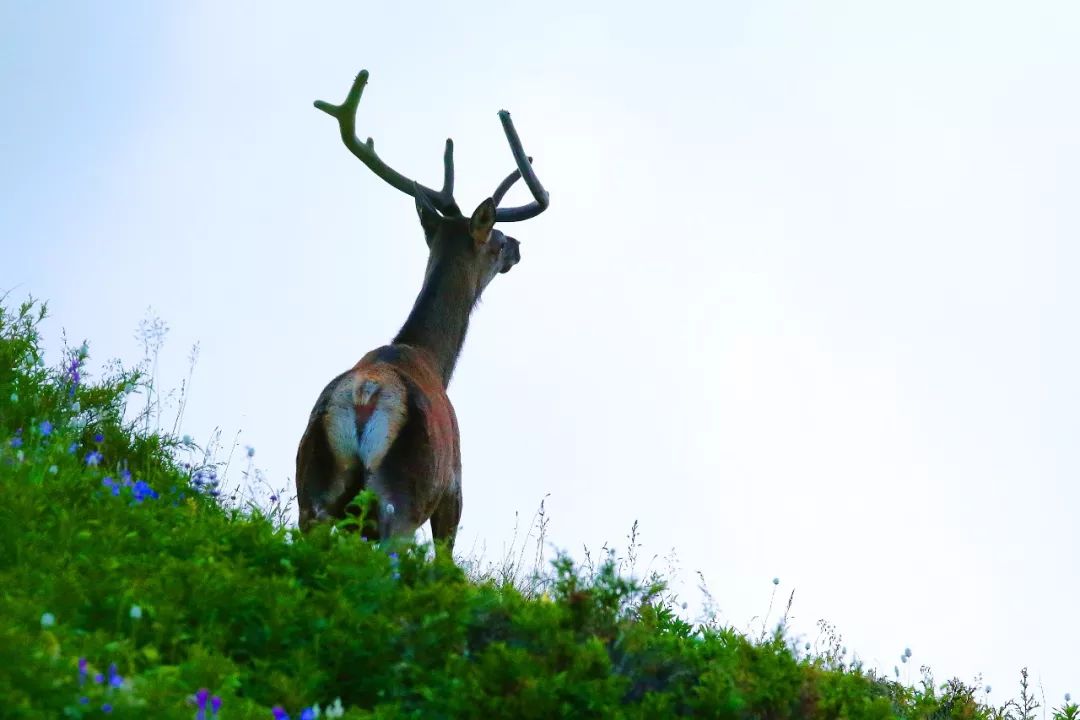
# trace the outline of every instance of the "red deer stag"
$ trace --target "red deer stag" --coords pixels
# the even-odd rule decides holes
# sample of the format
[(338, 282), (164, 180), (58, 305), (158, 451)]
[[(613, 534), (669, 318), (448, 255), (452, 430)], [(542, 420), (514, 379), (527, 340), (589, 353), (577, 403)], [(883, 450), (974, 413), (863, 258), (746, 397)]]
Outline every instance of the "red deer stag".
[[(332, 380), (323, 390), (312, 411), (298, 449), (296, 479), (301, 529), (307, 531), (315, 522), (344, 517), (349, 504), (362, 489), (373, 491), (377, 501), (363, 532), (381, 539), (410, 535), (430, 519), (432, 535), (441, 551), (452, 553), (462, 507), (459, 431), (455, 413), (446, 391), (464, 340), (472, 308), (495, 274), (508, 272), (520, 259), (518, 241), (493, 228), (496, 222), (524, 221), (541, 213), (548, 207), (548, 196), (533, 170), (507, 111), (498, 114), (518, 168), (466, 218), (454, 200), (453, 140), (445, 141), (443, 188), (438, 192), (404, 176), (385, 164), (375, 152), (373, 139), (361, 142), (355, 133), (356, 111), (369, 74), (361, 70), (341, 106), (316, 100), (315, 107), (337, 119), (344, 145), (380, 179), (413, 198), (429, 250), (423, 285), (408, 317), (392, 343), (369, 352), (352, 368)], [(524, 207), (497, 207), (512, 184), (523, 177), (535, 200)]]

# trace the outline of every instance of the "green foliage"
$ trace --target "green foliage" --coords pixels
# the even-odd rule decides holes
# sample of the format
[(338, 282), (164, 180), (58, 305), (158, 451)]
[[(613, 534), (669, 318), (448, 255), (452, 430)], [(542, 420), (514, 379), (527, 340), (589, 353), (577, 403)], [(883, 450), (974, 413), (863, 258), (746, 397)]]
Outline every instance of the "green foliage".
[(990, 718), (962, 683), (906, 688), (828, 657), (799, 657), (780, 634), (754, 641), (729, 628), (692, 626), (676, 614), (657, 583), (642, 585), (621, 577), (611, 559), (587, 573), (564, 557), (557, 558), (543, 595), (523, 595), (512, 583), (470, 580), (454, 563), (429, 559), (422, 547), (379, 548), (353, 533), (322, 527), (303, 538), (263, 513), (225, 508), (171, 453), (171, 442), (123, 421), (124, 398), (139, 378), (122, 370), (92, 385), (76, 373), (87, 352), (77, 349), (56, 369), (45, 368), (36, 328), (45, 308), (29, 302), (14, 311), (0, 310), (0, 587), (0, 715), (11, 718), (103, 717), (132, 718), (192, 718), (199, 688), (221, 699), (221, 718), (268, 718), (276, 705), (298, 717), (302, 708), (339, 699), (346, 718), (648, 718), (678, 716), (726, 718)]

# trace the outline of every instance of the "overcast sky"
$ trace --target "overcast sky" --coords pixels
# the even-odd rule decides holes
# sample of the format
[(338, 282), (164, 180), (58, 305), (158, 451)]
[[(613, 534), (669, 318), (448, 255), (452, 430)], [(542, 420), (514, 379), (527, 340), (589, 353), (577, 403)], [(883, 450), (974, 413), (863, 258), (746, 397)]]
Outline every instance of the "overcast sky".
[(423, 3), (110, 3), (108, 12), (88, 4), (15, 2), (0, 4), (0, 288), (49, 300), (49, 358), (59, 359), (60, 332), (90, 340), (95, 366), (113, 356), (134, 364), (143, 354), (132, 333), (150, 305), (171, 326), (159, 368), (163, 386), (179, 386), (193, 342), (202, 345), (182, 430), (204, 443), (215, 426), (249, 444), (270, 480), (292, 487), (295, 450), (312, 404), (326, 382), (397, 332), (420, 286), (427, 251), (410, 199), (380, 182), (341, 145), (334, 121), (311, 107), (316, 98), (339, 103), (359, 69), (372, 72), (357, 124), (391, 166), (430, 185), (439, 184), (443, 139), (456, 139), (458, 200), (471, 211), (513, 166), (496, 111), (508, 108), (553, 202), (547, 214), (503, 229), (522, 240), (522, 263), (492, 283), (476, 313), (450, 393), (462, 426), (465, 504), (459, 550), (501, 555), (519, 511), (526, 522), (546, 494), (550, 541), (576, 553), (608, 542), (623, 549), (632, 523), (640, 520), (644, 558), (675, 551), (691, 608), (699, 602), (694, 573), (701, 570), (725, 620), (741, 627), (766, 610), (774, 576), (784, 597), (795, 588), (794, 628), (814, 640), (818, 618), (827, 618), (868, 663), (890, 673), (906, 645), (942, 679), (983, 674), (998, 702), (1015, 693), (1020, 666), (1029, 665), (1051, 706), (1080, 689), (1078, 478), (1080, 245), (1080, 5), (1070, 2), (581, 3), (458, 2), (433, 11)]

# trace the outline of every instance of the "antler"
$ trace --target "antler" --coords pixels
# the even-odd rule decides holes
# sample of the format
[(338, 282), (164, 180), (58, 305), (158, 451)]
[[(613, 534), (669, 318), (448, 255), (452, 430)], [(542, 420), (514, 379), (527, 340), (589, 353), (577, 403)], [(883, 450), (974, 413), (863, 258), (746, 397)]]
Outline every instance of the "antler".
[(526, 220), (536, 216), (546, 210), (549, 204), (549, 194), (543, 187), (532, 168), (532, 158), (526, 155), (509, 113), (505, 110), (500, 110), (499, 116), (518, 169), (501, 182), (492, 197), (497, 206), (505, 194), (518, 179), (523, 177), (535, 201), (525, 206), (496, 209), (496, 222), (506, 222)]
[[(453, 139), (447, 139), (444, 155), (444, 180), (442, 190), (436, 191), (404, 176), (386, 164), (375, 152), (373, 139), (369, 136), (366, 142), (361, 142), (355, 131), (357, 108), (369, 75), (368, 70), (362, 70), (357, 76), (344, 102), (338, 106), (318, 99), (313, 106), (337, 119), (343, 142), (348, 149), (380, 178), (395, 188), (425, 204), (433, 206), (442, 213), (456, 215), (460, 213), (453, 197), (454, 180)], [(529, 219), (545, 211), (549, 204), (549, 196), (532, 169), (532, 158), (526, 155), (508, 112), (501, 109), (499, 116), (518, 169), (501, 182), (493, 195), (496, 207), (514, 182), (523, 177), (535, 201), (527, 205), (507, 208), (496, 208), (496, 222), (509, 222)]]
[(454, 180), (453, 139), (447, 139), (444, 155), (444, 180), (442, 190), (436, 191), (404, 176), (386, 164), (375, 152), (373, 139), (369, 137), (366, 142), (361, 142), (355, 133), (356, 116), (358, 105), (369, 76), (368, 70), (362, 70), (357, 76), (344, 102), (340, 106), (318, 100), (313, 103), (316, 108), (334, 117), (338, 122), (343, 143), (349, 150), (380, 178), (401, 192), (433, 206), (444, 214), (460, 214), (453, 197)]

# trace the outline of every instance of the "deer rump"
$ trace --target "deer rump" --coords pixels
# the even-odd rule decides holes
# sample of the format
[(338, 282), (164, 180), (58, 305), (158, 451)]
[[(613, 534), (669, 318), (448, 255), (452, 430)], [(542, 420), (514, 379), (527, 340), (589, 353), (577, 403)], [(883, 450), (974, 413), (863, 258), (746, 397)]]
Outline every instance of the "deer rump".
[(323, 519), (345, 517), (346, 507), (362, 489), (373, 490), (378, 500), (361, 531), (382, 538), (410, 534), (437, 514), (457, 515), (461, 504), (460, 479), (461, 468), (457, 420), (441, 379), (425, 351), (405, 345), (388, 345), (369, 352), (352, 368), (330, 382), (317, 400), (297, 453), (297, 479), (301, 529)]

